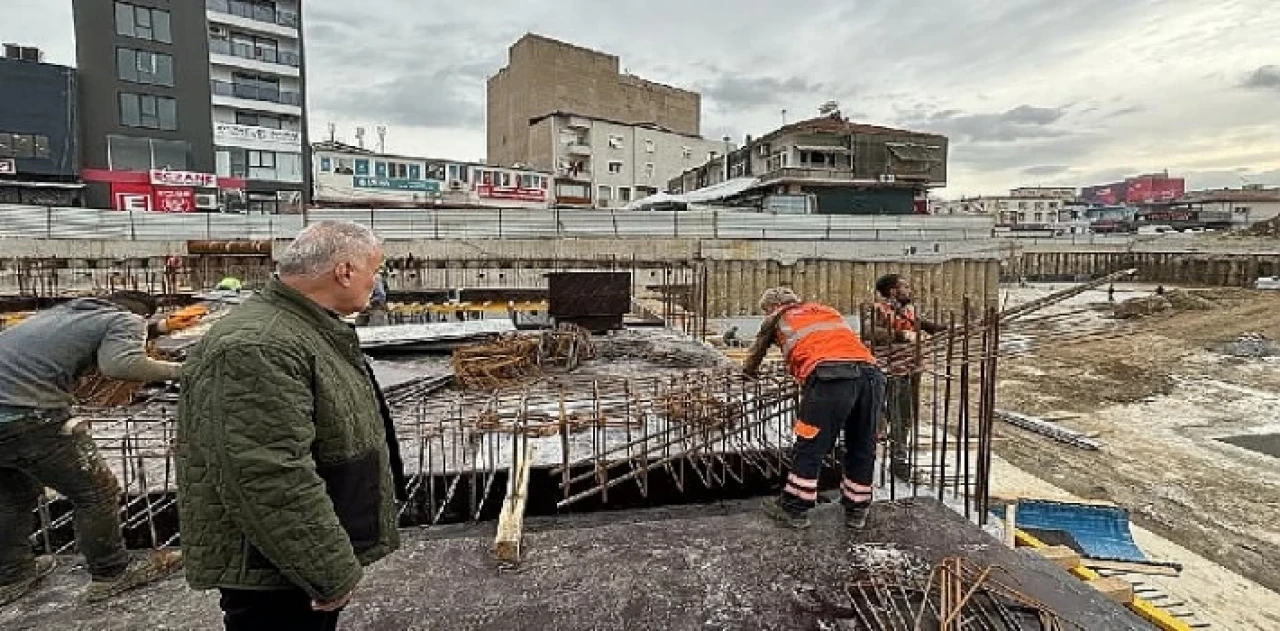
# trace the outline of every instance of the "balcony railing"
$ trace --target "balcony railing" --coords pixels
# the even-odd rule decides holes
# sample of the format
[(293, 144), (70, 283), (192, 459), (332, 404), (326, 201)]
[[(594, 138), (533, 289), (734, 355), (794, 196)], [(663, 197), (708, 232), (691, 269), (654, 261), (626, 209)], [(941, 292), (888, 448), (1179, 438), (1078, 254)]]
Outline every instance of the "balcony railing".
[(276, 103), (301, 107), (302, 103), (301, 93), (272, 88), (214, 80), (210, 84), (213, 95)]
[(267, 63), (279, 64), (296, 68), (300, 67), (301, 59), (296, 53), (266, 49), (257, 49), (247, 44), (239, 44), (217, 39), (210, 41), (210, 53), (232, 56)]
[(851, 181), (856, 179), (855, 173), (848, 169), (803, 168), (791, 167), (786, 167), (766, 173), (760, 179), (766, 181), (784, 179), (836, 180)]
[(272, 24), (293, 28), (299, 28), (299, 15), (294, 12), (253, 3), (234, 0), (206, 0), (206, 6), (209, 10)]

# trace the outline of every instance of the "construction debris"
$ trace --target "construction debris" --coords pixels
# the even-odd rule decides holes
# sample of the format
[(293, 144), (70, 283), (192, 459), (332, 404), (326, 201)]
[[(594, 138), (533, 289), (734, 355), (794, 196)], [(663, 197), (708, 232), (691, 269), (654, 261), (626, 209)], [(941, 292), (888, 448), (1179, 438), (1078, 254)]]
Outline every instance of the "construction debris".
[(1159, 295), (1153, 295), (1133, 298), (1116, 304), (1113, 309), (1113, 316), (1117, 319), (1127, 319), (1147, 316), (1165, 312), (1171, 310), (1173, 306), (1169, 299)]
[(1015, 412), (995, 410), (996, 417), (1010, 424), (1054, 439), (1061, 442), (1084, 449), (1096, 451), (1102, 449), (1102, 444), (1081, 433), (1052, 422), (1028, 415)]
[(457, 383), (462, 389), (479, 390), (495, 390), (539, 377), (544, 367), (558, 366), (570, 371), (575, 370), (583, 362), (595, 358), (595, 349), (589, 331), (572, 324), (563, 324), (552, 330), (536, 334), (513, 334), (500, 337), (496, 340), (469, 345), (454, 349), (452, 363)]
[(1280, 356), (1280, 345), (1268, 339), (1265, 335), (1255, 332), (1247, 332), (1240, 335), (1236, 339), (1217, 346), (1214, 350), (1223, 354), (1241, 358), (1258, 358)]

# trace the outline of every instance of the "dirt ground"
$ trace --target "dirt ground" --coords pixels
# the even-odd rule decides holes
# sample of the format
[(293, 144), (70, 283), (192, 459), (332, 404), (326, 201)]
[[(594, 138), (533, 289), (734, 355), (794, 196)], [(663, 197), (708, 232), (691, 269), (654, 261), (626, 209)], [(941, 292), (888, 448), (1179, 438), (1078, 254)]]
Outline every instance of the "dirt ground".
[[(1114, 337), (1061, 340), (1061, 335), (1030, 332), (1029, 352), (1002, 361), (998, 398), (1000, 408), (1045, 417), (1097, 437), (1106, 447), (1097, 453), (1079, 449), (999, 423), (996, 451), (1009, 462), (1081, 497), (1110, 501), (1128, 508), (1136, 523), (1275, 591), (1280, 591), (1280, 459), (1222, 442), (1230, 436), (1280, 434), (1280, 358), (1237, 358), (1210, 350), (1247, 332), (1280, 341), (1280, 292), (1212, 290), (1203, 294), (1215, 303), (1212, 310), (1168, 312), (1128, 321), (1108, 321), (1091, 312), (1052, 321), (1055, 332), (1077, 327), (1124, 334)], [(1106, 291), (1092, 292), (1056, 309), (1063, 313), (1107, 300)], [(1046, 294), (1049, 287), (1009, 289), (1011, 304)], [(1116, 301), (1149, 294), (1152, 288), (1127, 287), (1117, 292)]]

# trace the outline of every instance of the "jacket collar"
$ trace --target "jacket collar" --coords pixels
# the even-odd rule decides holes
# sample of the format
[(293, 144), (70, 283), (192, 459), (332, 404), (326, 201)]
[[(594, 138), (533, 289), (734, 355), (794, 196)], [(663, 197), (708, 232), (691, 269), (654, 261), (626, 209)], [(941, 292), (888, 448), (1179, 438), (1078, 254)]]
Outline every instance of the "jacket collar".
[(284, 308), (310, 322), (316, 325), (319, 329), (342, 333), (346, 335), (354, 335), (349, 326), (345, 323), (334, 313), (324, 308), (309, 298), (280, 281), (279, 277), (273, 277), (261, 293), (262, 298), (268, 302)]

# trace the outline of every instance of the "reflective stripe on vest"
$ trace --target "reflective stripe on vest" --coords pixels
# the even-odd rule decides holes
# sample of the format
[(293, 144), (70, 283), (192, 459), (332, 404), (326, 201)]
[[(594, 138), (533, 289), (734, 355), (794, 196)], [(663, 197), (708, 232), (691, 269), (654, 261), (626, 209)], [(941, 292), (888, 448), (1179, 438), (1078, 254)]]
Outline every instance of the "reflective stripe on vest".
[(786, 323), (784, 317), (779, 328), (783, 335), (785, 340), (782, 350), (784, 356), (788, 356), (796, 344), (809, 335), (821, 331), (845, 329), (853, 332), (847, 323), (842, 320), (839, 322), (822, 322), (813, 324), (802, 328), (797, 331), (791, 331), (791, 327)]

